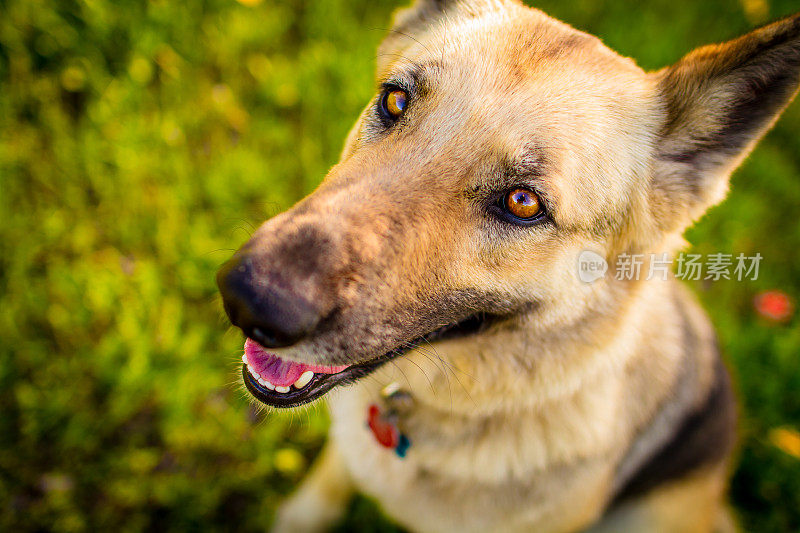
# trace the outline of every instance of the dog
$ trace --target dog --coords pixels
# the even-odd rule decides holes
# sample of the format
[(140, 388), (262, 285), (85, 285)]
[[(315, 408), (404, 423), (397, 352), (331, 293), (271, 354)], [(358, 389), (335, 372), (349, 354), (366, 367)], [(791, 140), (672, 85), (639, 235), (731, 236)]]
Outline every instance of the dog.
[[(327, 396), (332, 422), (327, 443), (303, 484), (277, 513), (275, 531), (319, 531), (336, 524), (355, 490), (374, 498), (389, 518), (411, 531), (648, 531), (705, 532), (735, 527), (724, 501), (736, 431), (736, 404), (712, 327), (691, 293), (676, 278), (643, 275), (659, 253), (673, 258), (684, 244), (682, 232), (726, 195), (730, 175), (796, 94), (800, 78), (800, 15), (780, 20), (729, 42), (698, 48), (670, 67), (647, 73), (591, 36), (513, 0), (420, 0), (397, 13), (377, 55), (377, 90), (348, 135), (342, 155), (317, 190), (289, 210), (265, 222), (218, 272), (217, 281), (228, 317), (246, 336), (242, 370), (244, 384), (257, 400), (275, 408), (292, 408)], [(607, 274), (590, 283), (579, 278), (577, 263), (586, 250), (613, 266), (623, 257), (643, 255), (642, 275), (628, 278)]]

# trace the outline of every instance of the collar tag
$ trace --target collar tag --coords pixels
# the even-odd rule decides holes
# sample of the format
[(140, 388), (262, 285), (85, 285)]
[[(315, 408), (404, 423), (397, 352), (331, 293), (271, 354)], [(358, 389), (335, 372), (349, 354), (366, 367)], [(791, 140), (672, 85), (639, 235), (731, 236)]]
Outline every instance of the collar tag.
[(386, 448), (393, 449), (398, 456), (404, 458), (411, 443), (407, 436), (401, 433), (397, 425), (397, 415), (390, 410), (386, 412), (382, 412), (379, 406), (373, 403), (369, 406), (368, 410), (367, 425), (380, 445)]

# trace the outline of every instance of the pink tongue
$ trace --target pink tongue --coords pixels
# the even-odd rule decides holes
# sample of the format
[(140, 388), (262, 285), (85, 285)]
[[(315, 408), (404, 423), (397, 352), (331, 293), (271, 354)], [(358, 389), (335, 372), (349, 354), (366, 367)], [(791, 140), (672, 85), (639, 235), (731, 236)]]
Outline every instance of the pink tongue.
[(256, 342), (248, 338), (243, 346), (248, 366), (262, 378), (276, 386), (290, 386), (305, 372), (310, 370), (315, 373), (335, 374), (346, 369), (349, 365), (339, 366), (332, 366), (310, 365), (284, 360), (273, 354), (268, 352)]

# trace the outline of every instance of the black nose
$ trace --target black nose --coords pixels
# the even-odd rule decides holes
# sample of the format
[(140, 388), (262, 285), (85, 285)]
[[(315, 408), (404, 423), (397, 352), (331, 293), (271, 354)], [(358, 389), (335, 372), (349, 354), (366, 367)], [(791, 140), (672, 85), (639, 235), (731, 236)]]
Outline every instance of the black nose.
[(228, 261), (217, 273), (217, 283), (222, 297), (225, 310), (233, 324), (243, 330), (246, 335), (268, 349), (293, 345), (310, 334), (320, 321), (320, 313), (314, 304), (306, 299), (277, 277), (256, 272), (256, 258), (248, 254), (241, 254)]

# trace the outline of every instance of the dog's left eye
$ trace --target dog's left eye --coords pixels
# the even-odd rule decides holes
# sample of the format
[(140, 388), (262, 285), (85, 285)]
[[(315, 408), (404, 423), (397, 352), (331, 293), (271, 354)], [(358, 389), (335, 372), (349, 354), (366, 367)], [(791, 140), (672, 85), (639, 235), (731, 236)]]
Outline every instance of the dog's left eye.
[(408, 96), (406, 92), (397, 88), (386, 89), (381, 97), (380, 104), (380, 111), (384, 118), (393, 121), (397, 120), (406, 111)]
[(508, 192), (505, 196), (503, 202), (505, 210), (516, 218), (522, 221), (530, 221), (540, 216), (542, 210), (539, 198), (533, 191), (522, 188), (518, 188)]

